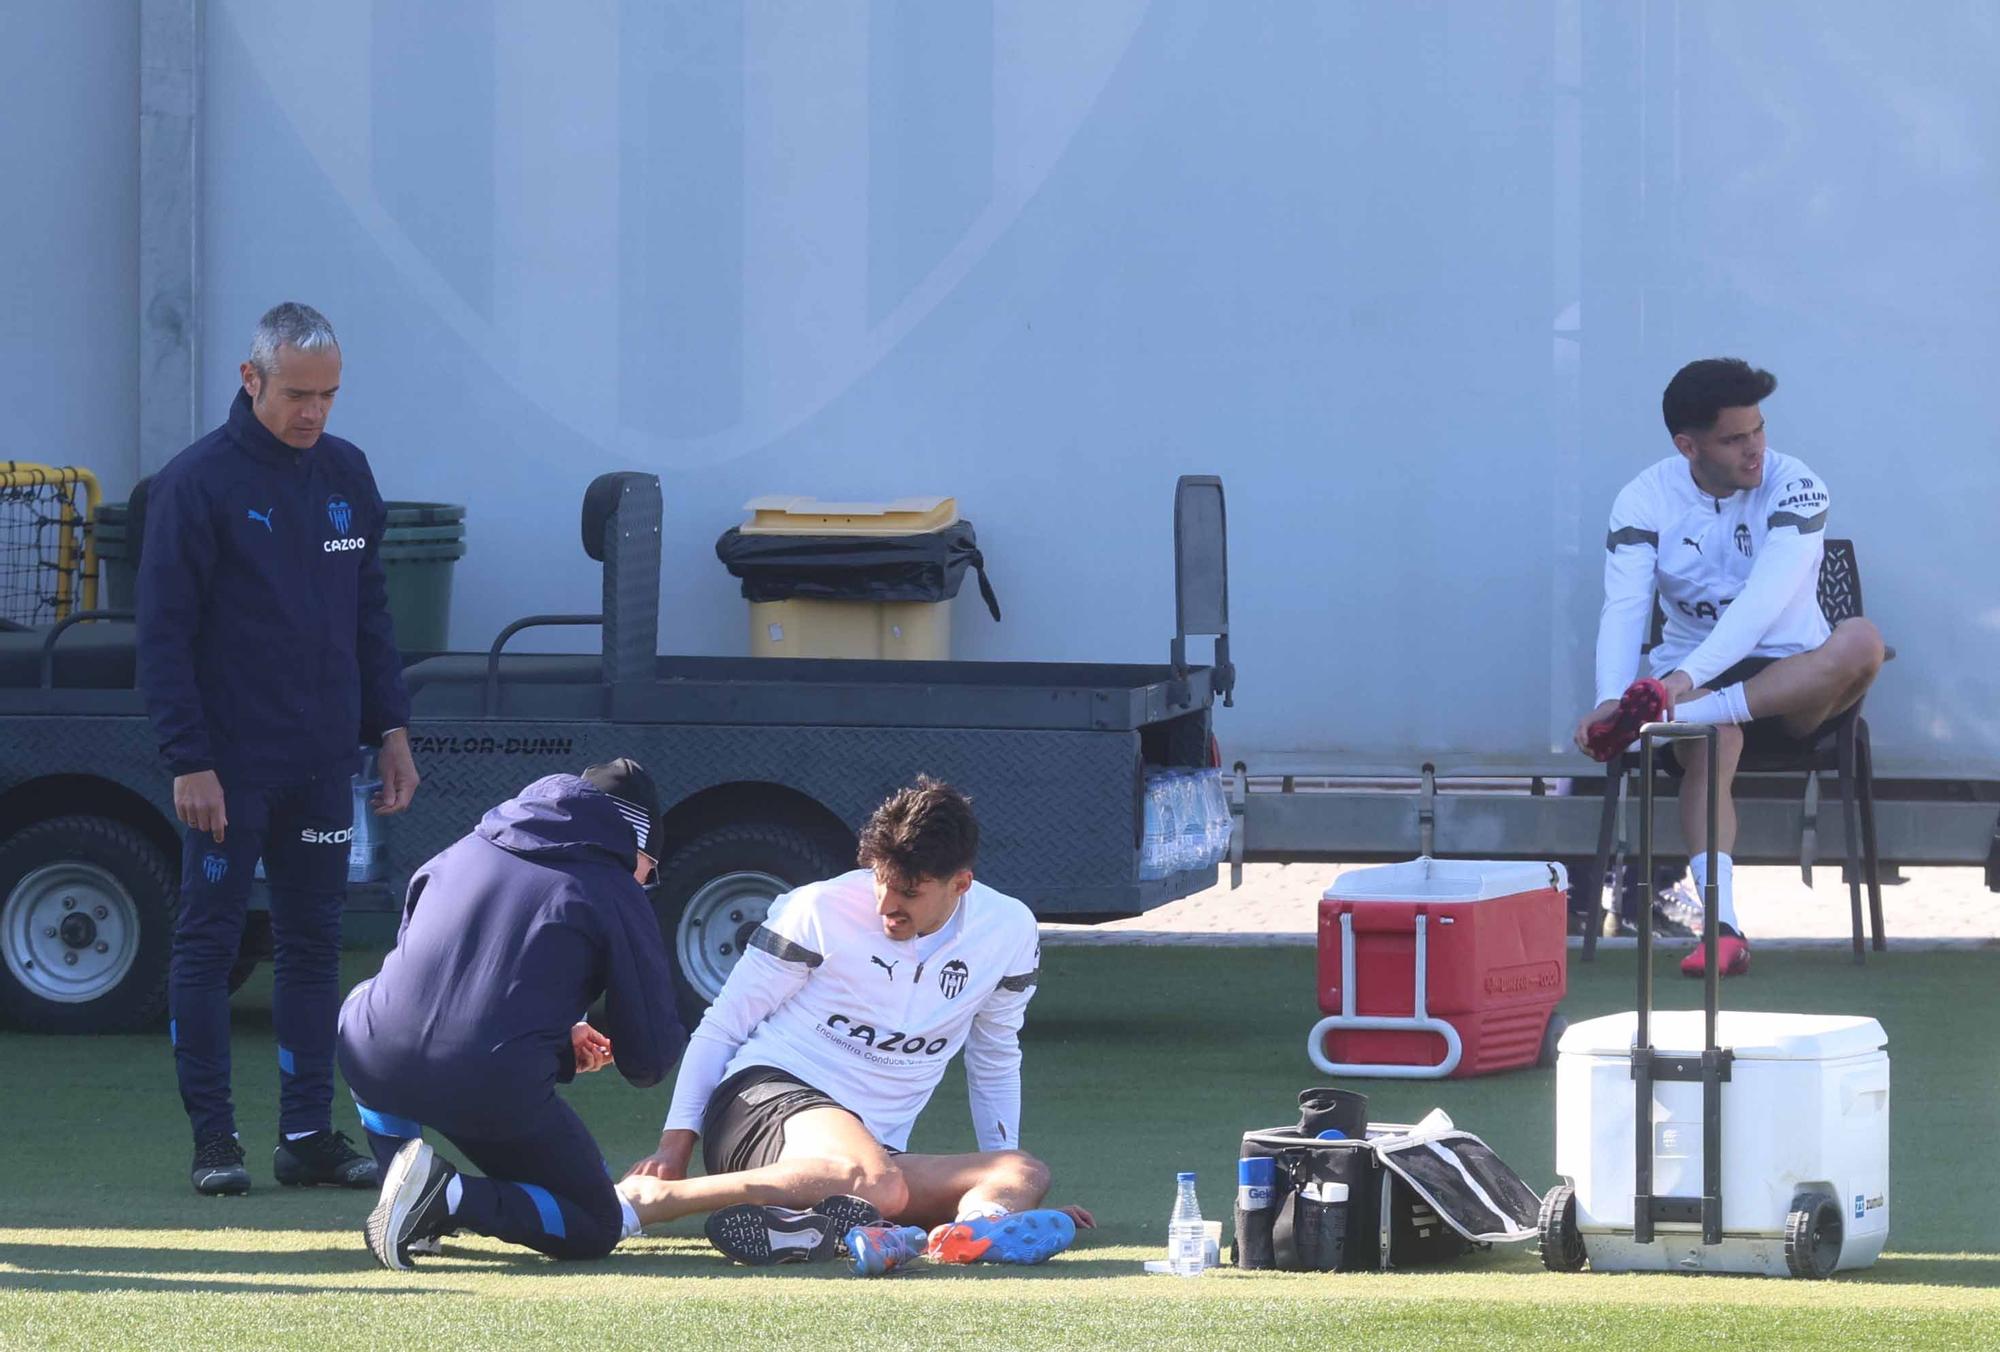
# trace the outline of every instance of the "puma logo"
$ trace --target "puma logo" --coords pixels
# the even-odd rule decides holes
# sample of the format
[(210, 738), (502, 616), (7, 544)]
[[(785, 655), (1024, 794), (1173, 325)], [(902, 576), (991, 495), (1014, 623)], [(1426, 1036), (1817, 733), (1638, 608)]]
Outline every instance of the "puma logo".
[(1683, 537), (1683, 543), (1695, 549), (1698, 554), (1702, 553), (1700, 542), (1690, 537)]
[(871, 963), (883, 968), (888, 979), (893, 980), (893, 969), (901, 960), (886, 962), (878, 956), (871, 956)]
[(275, 506), (261, 513), (254, 509), (247, 509), (248, 519), (265, 525), (268, 532), (274, 533), (270, 515), (275, 512)]

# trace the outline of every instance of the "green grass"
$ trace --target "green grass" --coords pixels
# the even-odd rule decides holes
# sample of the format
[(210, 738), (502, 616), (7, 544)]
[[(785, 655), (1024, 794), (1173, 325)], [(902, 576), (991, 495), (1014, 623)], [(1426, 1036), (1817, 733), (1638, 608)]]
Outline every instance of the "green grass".
[[(198, 1200), (185, 1185), (187, 1138), (164, 1036), (60, 1039), (0, 1034), (0, 1156), (11, 1165), (0, 1191), (0, 1347), (430, 1346), (940, 1346), (1019, 1347), (1492, 1348), (1588, 1342), (1594, 1348), (2000, 1346), (2000, 1210), (1984, 1157), (2000, 1130), (1987, 1020), (2000, 979), (2000, 950), (1886, 955), (1858, 972), (1838, 953), (1796, 952), (1761, 956), (1755, 977), (1725, 988), (1731, 1006), (1874, 1014), (1889, 1031), (1895, 1078), (1891, 1251), (1874, 1270), (1819, 1284), (1754, 1279), (1544, 1274), (1526, 1246), (1497, 1249), (1444, 1272), (1314, 1276), (1223, 1272), (1189, 1283), (1139, 1273), (1162, 1244), (1175, 1169), (1200, 1169), (1204, 1214), (1227, 1217), (1238, 1134), (1293, 1118), (1295, 1092), (1318, 1078), (1303, 1056), (1304, 1033), (1315, 1015), (1310, 949), (1049, 949), (1027, 1036), (1025, 1139), (1056, 1171), (1055, 1199), (1091, 1206), (1101, 1227), (1044, 1269), (951, 1270), (868, 1283), (821, 1269), (755, 1273), (723, 1266), (687, 1221), (630, 1242), (599, 1264), (563, 1265), (473, 1238), (409, 1274), (378, 1270), (358, 1242), (366, 1195), (282, 1190), (267, 1182), (277, 1079), (265, 977), (238, 996), (236, 1055), (241, 1124), (260, 1185), (248, 1199)], [(1366, 1084), (1377, 1120), (1410, 1120), (1436, 1105), (1485, 1138), (1538, 1189), (1553, 1182), (1553, 1074), (1533, 1071), (1469, 1081)], [(617, 1166), (651, 1148), (667, 1095), (632, 1091), (608, 1072), (580, 1082), (571, 1095)], [(1633, 955), (1619, 951), (1572, 970), (1571, 1019), (1630, 1007)], [(970, 1149), (961, 1077), (952, 1070), (912, 1144), (918, 1150)], [(1698, 997), (1662, 958), (1659, 998), (1684, 1006)], [(372, 972), (376, 957), (357, 953), (347, 963), (350, 982)]]

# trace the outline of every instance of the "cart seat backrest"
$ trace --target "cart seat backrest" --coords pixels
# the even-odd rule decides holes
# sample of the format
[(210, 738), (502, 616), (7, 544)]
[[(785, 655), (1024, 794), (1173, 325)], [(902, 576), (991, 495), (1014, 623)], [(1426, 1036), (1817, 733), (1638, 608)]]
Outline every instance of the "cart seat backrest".
[(657, 656), (662, 509), (661, 483), (655, 475), (626, 471), (600, 475), (586, 488), (581, 511), (581, 533), (586, 554), (603, 565), (603, 640), (604, 678), (608, 682), (651, 679)]

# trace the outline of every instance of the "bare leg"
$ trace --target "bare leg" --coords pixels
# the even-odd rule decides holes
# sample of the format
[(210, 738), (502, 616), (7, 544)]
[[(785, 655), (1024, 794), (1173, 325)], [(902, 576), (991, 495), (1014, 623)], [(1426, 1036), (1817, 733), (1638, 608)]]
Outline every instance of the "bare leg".
[(1753, 717), (1780, 717), (1785, 731), (1795, 737), (1806, 736), (1831, 717), (1852, 706), (1866, 692), (1883, 664), (1885, 650), (1881, 635), (1872, 622), (1859, 616), (1841, 622), (1820, 648), (1777, 661), (1743, 683), (1746, 702)]
[[(1682, 831), (1691, 857), (1707, 851), (1707, 743), (1703, 741), (1683, 741), (1676, 746), (1676, 753), (1686, 768), (1679, 790)], [(1737, 832), (1737, 816), (1733, 800), (1733, 781), (1743, 748), (1743, 729), (1736, 725), (1719, 725), (1716, 730), (1718, 796), (1716, 804), (1717, 833), (1715, 847), (1719, 853), (1732, 854)]]
[(618, 1186), (619, 1193), (632, 1205), (642, 1225), (650, 1225), (739, 1203), (807, 1207), (832, 1194), (847, 1193), (869, 1200), (888, 1217), (902, 1214), (910, 1198), (903, 1171), (853, 1114), (838, 1108), (815, 1108), (794, 1115), (785, 1121), (785, 1143), (778, 1162), (758, 1169), (669, 1181), (643, 1176), (626, 1177)]
[(1020, 1151), (1000, 1151), (947, 1156), (906, 1155), (898, 1159), (910, 1192), (907, 1207), (895, 1220), (929, 1228), (972, 1214), (988, 1210), (1021, 1211), (1035, 1208), (1046, 1196), (1050, 1180), (1049, 1168), (1037, 1159)]

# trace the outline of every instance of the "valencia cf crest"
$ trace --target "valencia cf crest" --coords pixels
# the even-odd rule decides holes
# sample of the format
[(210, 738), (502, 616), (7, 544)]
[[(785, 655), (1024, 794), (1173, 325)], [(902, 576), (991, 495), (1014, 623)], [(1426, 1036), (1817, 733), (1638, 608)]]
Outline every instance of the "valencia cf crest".
[(954, 959), (946, 964), (941, 971), (939, 979), (941, 991), (947, 999), (955, 999), (963, 990), (969, 975), (969, 968), (963, 960)]

